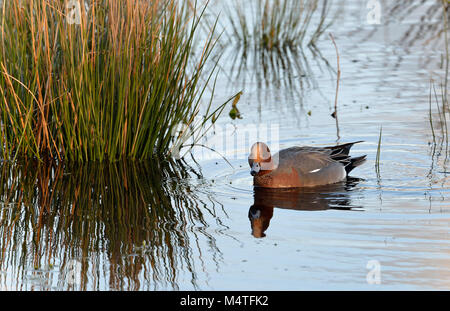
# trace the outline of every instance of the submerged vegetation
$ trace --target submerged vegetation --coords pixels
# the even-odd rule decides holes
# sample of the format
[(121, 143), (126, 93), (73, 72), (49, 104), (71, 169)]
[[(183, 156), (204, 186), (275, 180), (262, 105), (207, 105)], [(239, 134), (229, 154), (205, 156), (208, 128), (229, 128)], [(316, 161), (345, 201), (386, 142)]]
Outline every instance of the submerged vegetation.
[[(29, 158), (66, 160), (77, 162), (128, 159), (140, 160), (170, 153), (170, 148), (176, 139), (173, 134), (179, 124), (193, 125), (193, 120), (199, 113), (206, 88), (213, 77), (215, 66), (208, 70), (205, 65), (216, 42), (213, 38), (214, 26), (199, 52), (194, 49), (194, 38), (202, 13), (198, 15), (184, 5), (179, 6), (175, 0), (148, 1), (122, 0), (102, 0), (73, 2), (81, 4), (67, 9), (65, 1), (49, 0), (10, 0), (2, 2), (0, 13), (0, 159)], [(225, 104), (212, 111), (211, 95), (199, 126), (215, 121)]]

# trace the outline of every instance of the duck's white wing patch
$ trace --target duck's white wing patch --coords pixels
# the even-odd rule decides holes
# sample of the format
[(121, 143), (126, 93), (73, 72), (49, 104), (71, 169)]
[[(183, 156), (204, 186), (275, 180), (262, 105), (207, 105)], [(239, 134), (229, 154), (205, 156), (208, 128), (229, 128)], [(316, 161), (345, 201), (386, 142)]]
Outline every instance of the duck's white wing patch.
[(314, 169), (316, 170), (309, 171), (309, 173), (313, 173), (318, 172), (322, 169), (318, 168), (320, 169)]
[(329, 156), (328, 154), (314, 151), (301, 151), (293, 155), (289, 164), (295, 167), (299, 170), (304, 174), (308, 174), (317, 173), (326, 168), (331, 164), (336, 163)]

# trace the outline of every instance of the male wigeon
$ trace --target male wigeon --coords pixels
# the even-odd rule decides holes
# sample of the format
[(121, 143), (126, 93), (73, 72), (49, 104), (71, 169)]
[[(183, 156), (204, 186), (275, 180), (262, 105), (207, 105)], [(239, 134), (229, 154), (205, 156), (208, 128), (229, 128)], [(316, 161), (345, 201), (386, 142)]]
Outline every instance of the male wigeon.
[(287, 188), (308, 187), (331, 184), (345, 180), (349, 172), (366, 161), (366, 155), (358, 157), (349, 157), (350, 148), (355, 144), (361, 141), (341, 145), (326, 147), (292, 147), (280, 151), (272, 157), (270, 150), (265, 143), (258, 142), (253, 145), (248, 159), (251, 170), (251, 175), (254, 176), (254, 185), (259, 187), (272, 188)]

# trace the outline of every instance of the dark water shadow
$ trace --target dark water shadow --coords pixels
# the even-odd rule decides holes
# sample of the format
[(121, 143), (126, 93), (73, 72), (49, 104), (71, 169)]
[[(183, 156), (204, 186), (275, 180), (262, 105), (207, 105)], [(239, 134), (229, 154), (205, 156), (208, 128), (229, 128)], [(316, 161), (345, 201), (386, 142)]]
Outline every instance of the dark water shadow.
[[(25, 289), (27, 280), (33, 279), (39, 290), (54, 289), (127, 290), (178, 289), (178, 279), (182, 273), (183, 280), (193, 288), (198, 288), (199, 274), (207, 273), (203, 261), (220, 264), (222, 254), (216, 244), (216, 239), (207, 232), (208, 222), (207, 217), (215, 217), (223, 206), (208, 195), (200, 197), (202, 190), (197, 188), (194, 182), (199, 177), (188, 173), (194, 169), (181, 162), (163, 162), (154, 161), (145, 163), (90, 164), (79, 166), (41, 166), (34, 162), (13, 166), (6, 164), (0, 165), (0, 271), (11, 271), (12, 284), (7, 284), (8, 288)], [(75, 273), (78, 282), (70, 282)], [(199, 239), (208, 245), (200, 247)], [(77, 266), (80, 271), (73, 272)]]
[(361, 207), (352, 205), (350, 197), (351, 191), (355, 190), (357, 185), (361, 179), (353, 178), (349, 178), (348, 181), (336, 184), (326, 186), (307, 188), (275, 189), (254, 187), (254, 204), (250, 207), (248, 215), (251, 225), (252, 235), (257, 238), (261, 238), (266, 236), (265, 232), (268, 228), (274, 213), (274, 208), (288, 209), (302, 211), (320, 211), (332, 209), (337, 210), (346, 210), (361, 209)]

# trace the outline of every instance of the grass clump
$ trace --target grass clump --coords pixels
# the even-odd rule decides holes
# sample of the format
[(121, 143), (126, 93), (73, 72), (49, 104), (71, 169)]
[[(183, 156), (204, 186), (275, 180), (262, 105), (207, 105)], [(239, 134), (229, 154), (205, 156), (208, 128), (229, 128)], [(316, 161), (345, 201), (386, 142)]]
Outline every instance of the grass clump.
[[(0, 158), (13, 159), (20, 157), (28, 158), (68, 160), (78, 162), (126, 159), (141, 160), (157, 155), (168, 155), (174, 140), (174, 129), (181, 123), (192, 125), (194, 118), (199, 114), (202, 98), (215, 69), (206, 72), (205, 65), (215, 44), (211, 34), (205, 40), (201, 55), (192, 60), (194, 53), (194, 37), (202, 14), (197, 16), (174, 0), (155, 1), (121, 0), (72, 1), (73, 7), (66, 7), (66, 1), (54, 0), (4, 0), (0, 9)], [(210, 100), (200, 126), (204, 125), (221, 112), (223, 105), (212, 112)]]
[(260, 101), (266, 100), (267, 96), (279, 93), (281, 88), (287, 88), (290, 92), (282, 92), (281, 96), (289, 98), (303, 98), (303, 92), (306, 87), (318, 88), (318, 84), (314, 77), (313, 62), (318, 66), (325, 65), (331, 74), (333, 70), (316, 45), (317, 41), (331, 24), (335, 17), (328, 0), (257, 0), (241, 1), (235, 0), (227, 4), (225, 11), (225, 18), (228, 22), (224, 27), (227, 40), (222, 49), (228, 51), (231, 60), (230, 81), (239, 79), (244, 83), (256, 84), (259, 90), (265, 89), (266, 96), (258, 94)]
[[(305, 40), (307, 31), (310, 26), (313, 15), (318, 9), (320, 1), (318, 0), (307, 1), (291, 0), (259, 0), (247, 2), (247, 5), (254, 6), (251, 11), (255, 12), (251, 17), (240, 1), (235, 3), (234, 13), (228, 12), (229, 20), (232, 26), (232, 36), (245, 46), (255, 46), (270, 50), (282, 50), (288, 48), (295, 48), (301, 45)], [(327, 26), (324, 24), (328, 9), (328, 1), (324, 0), (322, 8), (320, 21), (317, 25), (310, 38), (307, 44), (313, 44), (316, 39), (326, 30)]]

